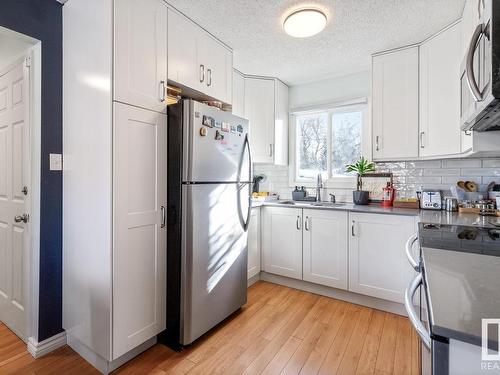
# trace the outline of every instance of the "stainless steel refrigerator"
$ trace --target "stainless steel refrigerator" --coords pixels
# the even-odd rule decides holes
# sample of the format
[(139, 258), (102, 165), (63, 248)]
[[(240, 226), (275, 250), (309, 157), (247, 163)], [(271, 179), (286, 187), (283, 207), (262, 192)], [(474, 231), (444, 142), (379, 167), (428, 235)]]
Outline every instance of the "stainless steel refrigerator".
[(217, 109), (192, 100), (183, 100), (176, 104), (168, 107), (168, 152), (167, 267), (167, 329), (160, 338), (163, 342), (176, 349), (191, 343), (236, 311), (247, 302), (247, 230), (250, 218), (252, 169), (248, 133), (248, 121)]

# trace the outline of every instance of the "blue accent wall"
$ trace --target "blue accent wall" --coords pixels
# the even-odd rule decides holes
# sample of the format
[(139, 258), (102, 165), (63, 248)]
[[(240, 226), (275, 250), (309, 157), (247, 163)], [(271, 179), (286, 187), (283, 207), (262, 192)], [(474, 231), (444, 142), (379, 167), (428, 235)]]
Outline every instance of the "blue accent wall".
[(49, 167), (49, 153), (62, 153), (62, 5), (55, 0), (0, 0), (0, 25), (40, 40), (42, 44), (42, 84), (41, 113), (41, 196), (40, 259), (39, 314), (39, 325), (38, 340), (42, 341), (62, 331), (62, 174), (58, 172), (50, 172)]

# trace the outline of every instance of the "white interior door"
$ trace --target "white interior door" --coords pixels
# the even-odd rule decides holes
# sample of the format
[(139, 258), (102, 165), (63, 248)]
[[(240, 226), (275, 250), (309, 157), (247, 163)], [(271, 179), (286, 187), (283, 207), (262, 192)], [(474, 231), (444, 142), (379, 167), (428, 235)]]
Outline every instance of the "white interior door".
[(155, 112), (117, 103), (114, 108), (114, 234), (113, 257), (113, 359), (117, 358), (164, 330), (166, 323), (166, 239), (165, 214), (167, 183), (167, 120), (166, 115)]
[(29, 216), (26, 216), (26, 223), (20, 220), (25, 215), (29, 215), (29, 206), (24, 188), (28, 184), (29, 168), (29, 152), (30, 154), (28, 113), (29, 107), (29, 71), (23, 60), (7, 71), (0, 74), (0, 320), (25, 341), (26, 339), (27, 313), (26, 309), (29, 244), (28, 222)]

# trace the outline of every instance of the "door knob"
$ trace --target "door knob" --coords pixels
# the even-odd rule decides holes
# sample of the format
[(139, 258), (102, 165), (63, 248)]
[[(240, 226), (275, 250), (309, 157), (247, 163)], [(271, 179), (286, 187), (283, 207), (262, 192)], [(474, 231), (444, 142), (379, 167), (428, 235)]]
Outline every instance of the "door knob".
[(28, 214), (25, 214), (21, 215), (15, 216), (14, 221), (17, 223), (23, 222), (26, 223), (29, 221), (29, 216)]

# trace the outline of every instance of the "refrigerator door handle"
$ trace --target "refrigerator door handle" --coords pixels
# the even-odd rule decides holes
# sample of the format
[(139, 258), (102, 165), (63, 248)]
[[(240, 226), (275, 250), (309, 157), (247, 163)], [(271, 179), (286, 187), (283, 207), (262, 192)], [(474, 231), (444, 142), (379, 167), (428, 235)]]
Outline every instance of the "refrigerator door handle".
[[(238, 188), (237, 199), (238, 213), (240, 220), (242, 226), (245, 232), (247, 231), (249, 226), (251, 213), (252, 204), (252, 192), (250, 186), (250, 182), (252, 179), (252, 162), (250, 146), (248, 136), (246, 133), (245, 137), (243, 149), (239, 164), (237, 181), (238, 179)], [(248, 192), (249, 190), (248, 199), (248, 207), (246, 217), (246, 221), (242, 216), (242, 212), (240, 190), (244, 186), (248, 185)], [(241, 172), (244, 156), (247, 149), (248, 153), (248, 166), (249, 180), (242, 185), (241, 182)]]

